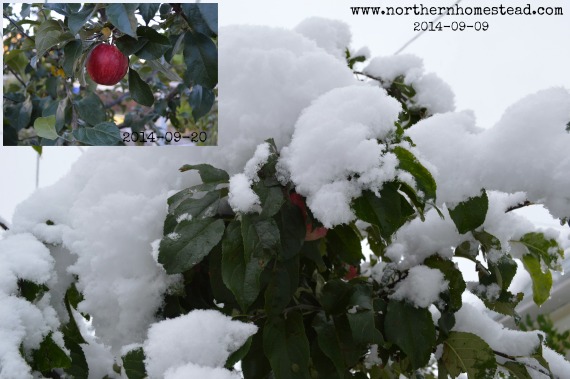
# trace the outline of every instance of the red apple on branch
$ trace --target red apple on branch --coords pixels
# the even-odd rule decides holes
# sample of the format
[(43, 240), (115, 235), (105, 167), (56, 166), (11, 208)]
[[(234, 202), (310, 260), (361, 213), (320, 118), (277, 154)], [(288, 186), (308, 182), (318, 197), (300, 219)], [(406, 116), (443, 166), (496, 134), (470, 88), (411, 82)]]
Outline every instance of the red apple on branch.
[(86, 65), (87, 71), (93, 81), (99, 84), (106, 85), (113, 85), (119, 82), (125, 75), (127, 73), (129, 60), (116, 46), (105, 44), (103, 43), (94, 48), (87, 59), (87, 63)]
[(317, 240), (326, 236), (328, 229), (324, 227), (313, 228), (311, 220), (308, 220), (308, 214), (306, 206), (304, 199), (300, 195), (296, 193), (291, 193), (290, 198), (291, 202), (295, 205), (301, 210), (306, 227), (306, 232), (305, 241), (312, 241)]

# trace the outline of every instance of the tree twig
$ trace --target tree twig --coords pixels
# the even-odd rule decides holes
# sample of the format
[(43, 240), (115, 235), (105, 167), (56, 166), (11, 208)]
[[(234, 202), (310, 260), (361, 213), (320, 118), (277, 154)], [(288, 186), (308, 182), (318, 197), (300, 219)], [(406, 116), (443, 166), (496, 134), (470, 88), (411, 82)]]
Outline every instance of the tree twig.
[(3, 14), (4, 18), (8, 19), (19, 31), (21, 33), (26, 37), (35, 43), (35, 39), (27, 34), (20, 25), (19, 25), (8, 16), (6, 12), (3, 12)]
[[(537, 367), (529, 363), (522, 361), (517, 360), (517, 358), (508, 354), (493, 350), (494, 354), (503, 358), (513, 361), (517, 363), (520, 363), (527, 367), (537, 371), (547, 376), (548, 378), (552, 374), (539, 367)], [(555, 379), (561, 379), (557, 376), (554, 376)]]
[(517, 204), (506, 209), (505, 213), (511, 212), (511, 211), (522, 208), (527, 206), (534, 205), (536, 204), (527, 200), (524, 201), (524, 202)]
[(126, 98), (130, 96), (130, 92), (126, 92), (124, 93), (116, 99), (110, 102), (105, 104), (104, 107), (107, 109), (112, 107), (120, 103)]
[(8, 66), (7, 68), (24, 87), (28, 86), (26, 84), (13, 69)]

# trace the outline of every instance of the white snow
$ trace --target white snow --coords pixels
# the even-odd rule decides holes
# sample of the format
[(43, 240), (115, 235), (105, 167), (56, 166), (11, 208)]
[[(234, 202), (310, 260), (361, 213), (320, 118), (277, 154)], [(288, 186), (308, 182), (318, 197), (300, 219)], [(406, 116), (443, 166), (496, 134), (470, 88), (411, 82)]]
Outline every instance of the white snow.
[(38, 348), (45, 336), (51, 332), (58, 332), (53, 336), (54, 341), (61, 341), (61, 336), (57, 329), (60, 324), (56, 311), (50, 305), (50, 293), (45, 294), (35, 302), (31, 303), (18, 296), (18, 280), (23, 279), (39, 284), (44, 284), (54, 276), (54, 261), (47, 248), (29, 233), (13, 234), (10, 230), (0, 242), (0, 378), (31, 378), (30, 369), (20, 354), (19, 349), (21, 345), (28, 354), (31, 349)]
[(538, 331), (532, 331), (526, 332), (507, 329), (499, 323), (493, 320), (486, 314), (472, 305), (464, 302), (462, 308), (455, 314), (456, 318), (456, 323), (453, 329), (455, 331), (470, 332), (482, 338), (494, 350), (514, 356), (523, 356), (532, 354), (536, 349), (540, 343)]
[(261, 212), (260, 200), (258, 196), (251, 187), (253, 183), (259, 181), (258, 172), (267, 161), (271, 153), (270, 149), (271, 147), (269, 143), (265, 142), (257, 146), (252, 158), (247, 161), (244, 168), (243, 173), (239, 173), (232, 176), (229, 183), (229, 204), (235, 212), (248, 213)]
[(416, 91), (416, 94), (413, 99), (416, 107), (423, 107), (427, 108), (430, 115), (441, 113), (450, 112), (455, 110), (454, 100), (455, 96), (450, 86), (434, 73), (430, 73), (423, 76), (413, 83), (413, 87)]
[(373, 77), (382, 79), (385, 83), (385, 87), (389, 87), (396, 78), (403, 75), (409, 83), (413, 82), (423, 74), (423, 60), (415, 55), (407, 54), (400, 54), (400, 55), (376, 57), (371, 59), (367, 66), (363, 70), (364, 73)]
[[(180, 173), (177, 168), (187, 163), (209, 163), (230, 173), (230, 205), (239, 212), (258, 211), (259, 200), (251, 188), (259, 168), (267, 159), (270, 147), (262, 141), (273, 137), (280, 152), (280, 177), (290, 179), (313, 213), (327, 228), (356, 219), (349, 205), (364, 190), (378, 191), (384, 182), (395, 178), (412, 183), (411, 176), (399, 171), (395, 155), (383, 152), (386, 146), (378, 142), (391, 134), (402, 107), (379, 86), (358, 81), (344, 63), (344, 50), (350, 43), (350, 30), (341, 22), (314, 19), (303, 22), (293, 31), (267, 27), (247, 26), (220, 28), (219, 147), (203, 149), (128, 149), (100, 148), (88, 150), (66, 176), (53, 186), (36, 191), (28, 200), (18, 206), (9, 232), (3, 233), (0, 242), (0, 377), (29, 378), (32, 374), (17, 350), (21, 344), (28, 352), (68, 318), (61, 299), (76, 274), (78, 289), (85, 295), (78, 310), (92, 315), (92, 327), (84, 331), (89, 344), (83, 347), (94, 377), (110, 374), (111, 361), (118, 359), (124, 346), (144, 343), (150, 377), (160, 378), (199, 377), (221, 379), (238, 377), (222, 367), (230, 353), (240, 347), (257, 327), (239, 322), (212, 311), (195, 311), (179, 318), (157, 322), (156, 315), (165, 295), (181, 276), (168, 276), (156, 259), (169, 195), (200, 182), (197, 172)], [(454, 112), (453, 95), (448, 86), (434, 74), (424, 75), (422, 60), (411, 55), (373, 58), (363, 72), (383, 79), (383, 88), (400, 75), (418, 92), (410, 101), (434, 114), (408, 130), (417, 147), (411, 150), (432, 173), (438, 184), (437, 203), (447, 218), (442, 221), (435, 210), (427, 211), (425, 223), (415, 219), (400, 229), (385, 254), (402, 270), (410, 269), (408, 277), (396, 287), (393, 298), (409, 301), (420, 307), (430, 306), (446, 288), (441, 272), (419, 265), (433, 253), (451, 259), (453, 247), (470, 236), (460, 236), (446, 209), (486, 188), (491, 203), (483, 228), (498, 237), (503, 246), (534, 228), (526, 219), (505, 209), (525, 200), (543, 203), (555, 217), (570, 216), (570, 155), (570, 134), (564, 130), (570, 118), (570, 92), (559, 87), (528, 96), (509, 108), (493, 128), (482, 130), (470, 111)], [(487, 341), (492, 348), (513, 355), (530, 354), (538, 343), (538, 334), (506, 330), (466, 302), (457, 315), (456, 330), (473, 332)], [(18, 277), (48, 285), (51, 293), (33, 304), (16, 297)], [(546, 348), (544, 354), (558, 375), (569, 372), (568, 364)], [(365, 271), (373, 278), (380, 281), (384, 262)], [(514, 245), (510, 253), (519, 258), (522, 253)], [(189, 219), (183, 215), (177, 221)]]
[[(195, 310), (186, 315), (153, 324), (149, 330), (147, 339), (144, 344), (144, 349), (146, 357), (145, 363), (149, 377), (158, 379), (163, 378), (168, 369), (175, 369), (190, 363), (211, 368), (223, 367), (229, 355), (243, 345), (249, 337), (257, 331), (256, 325), (236, 321), (214, 310)], [(195, 368), (190, 366), (189, 370)]]
[(328, 19), (319, 17), (311, 17), (302, 21), (294, 30), (309, 39), (315, 41), (318, 46), (322, 48), (328, 53), (338, 58), (343, 62), (345, 59), (345, 51), (349, 46), (352, 38), (349, 25), (341, 21)]
[(211, 379), (239, 379), (242, 377), (235, 372), (230, 371), (226, 369), (217, 367), (214, 368), (201, 366), (191, 363), (184, 364), (186, 365), (168, 369), (164, 375), (164, 379), (186, 379), (190, 378)]
[(257, 146), (252, 158), (249, 159), (246, 163), (244, 169), (244, 174), (251, 180), (255, 182), (259, 180), (257, 173), (261, 168), (267, 161), (270, 155), (270, 144), (266, 142)]
[[(282, 150), (281, 167), (287, 170), (297, 192), (307, 197), (307, 203), (314, 214), (327, 228), (352, 221), (355, 217), (349, 206), (351, 199), (359, 195), (363, 189), (379, 190), (383, 182), (394, 178), (397, 161), (390, 153), (383, 157), (383, 146), (376, 139), (385, 139), (393, 129), (402, 107), (396, 100), (387, 96), (383, 89), (361, 85), (336, 89), (322, 96), (303, 112), (296, 125), (291, 144)], [(362, 180), (349, 181), (348, 176), (361, 176)]]
[[(570, 134), (565, 129), (570, 117), (570, 92), (562, 88), (552, 88), (527, 96), (506, 110), (503, 116), (495, 126), (484, 131), (476, 127), (475, 119), (472, 113), (453, 113), (439, 114), (419, 122), (410, 129), (409, 133), (423, 157), (438, 169), (435, 177), (438, 184), (438, 203), (460, 201), (474, 195), (474, 189), (483, 188), (509, 193), (524, 191), (529, 201), (543, 203), (554, 217), (565, 217), (570, 215), (570, 198), (567, 190), (570, 186), (570, 157), (567, 153), (567, 148), (570, 144)], [(445, 135), (445, 143), (440, 142)]]
[(228, 200), (230, 205), (235, 212), (250, 213), (257, 211), (257, 212), (261, 212), (260, 200), (258, 196), (251, 187), (252, 181), (244, 174), (239, 173), (232, 176), (229, 183), (229, 195)]
[(421, 264), (412, 268), (408, 271), (408, 276), (400, 282), (396, 284), (394, 293), (389, 298), (401, 301), (406, 301), (414, 305), (415, 307), (426, 308), (439, 300), (439, 294), (447, 290), (449, 284), (444, 278), (443, 273), (439, 270), (430, 268)]
[(444, 258), (451, 259), (453, 252), (452, 247), (458, 245), (463, 239), (457, 230), (446, 209), (441, 209), (446, 218), (442, 220), (434, 208), (430, 210), (426, 213), (424, 222), (417, 218), (406, 224), (399, 229), (393, 242), (386, 250), (386, 256), (390, 258), (393, 262), (397, 263), (400, 270), (405, 270), (422, 263), (426, 258), (437, 253)]
[(294, 126), (302, 110), (308, 106), (310, 102), (332, 89), (353, 84), (357, 82), (344, 62), (331, 55), (301, 34), (283, 29), (257, 26), (235, 26), (220, 29), (219, 56), (219, 109), (225, 110), (219, 114), (219, 149), (204, 149), (204, 156), (216, 155), (215, 162), (218, 167), (226, 169), (232, 174), (242, 171), (245, 163), (251, 157), (256, 146), (269, 138), (274, 138), (278, 149), (289, 144)]
[(17, 294), (17, 279), (23, 279), (31, 281), (37, 284), (41, 284), (46, 282), (51, 278), (54, 261), (49, 251), (45, 246), (29, 233), (12, 235), (8, 234), (4, 239), (0, 240), (0, 261), (2, 264), (0, 267), (0, 292), (8, 295)]

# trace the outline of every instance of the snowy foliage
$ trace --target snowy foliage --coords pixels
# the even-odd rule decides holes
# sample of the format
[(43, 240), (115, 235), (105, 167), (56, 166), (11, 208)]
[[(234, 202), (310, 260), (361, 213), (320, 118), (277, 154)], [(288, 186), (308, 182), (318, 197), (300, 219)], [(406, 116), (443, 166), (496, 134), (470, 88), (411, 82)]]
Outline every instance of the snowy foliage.
[[(62, 368), (70, 356), (84, 355), (91, 378), (128, 376), (142, 367), (150, 378), (240, 378), (232, 364), (242, 359), (243, 375), (248, 378), (252, 366), (272, 370), (276, 378), (286, 378), (292, 368), (308, 376), (309, 370), (321, 370), (332, 377), (354, 370), (392, 370), (410, 373), (425, 366), (435, 351), (439, 364), (458, 376), (463, 370), (451, 356), (454, 345), (471, 344), (482, 348), (472, 372), (493, 371), (506, 362), (495, 359), (494, 353), (513, 356), (533, 376), (546, 358), (553, 373), (563, 378), (570, 365), (542, 345), (540, 334), (507, 330), (461, 298), (467, 287), (490, 309), (513, 317), (522, 295), (509, 292), (518, 258), (533, 279), (533, 299), (540, 304), (548, 298), (552, 281), (550, 270), (558, 268), (563, 254), (556, 231), (541, 231), (511, 209), (527, 201), (542, 203), (557, 217), (570, 217), (569, 134), (564, 129), (570, 118), (570, 92), (559, 87), (530, 95), (508, 109), (494, 128), (482, 130), (470, 111), (454, 112), (453, 93), (437, 75), (424, 73), (421, 58), (406, 55), (372, 58), (361, 73), (353, 73), (344, 60), (351, 38), (347, 25), (317, 18), (302, 22), (294, 31), (256, 26), (233, 27), (220, 30), (220, 147), (197, 150), (90, 149), (57, 185), (38, 191), (18, 207), (11, 228), (0, 240), (0, 378), (31, 378), (34, 352), (47, 346), (59, 355)], [(467, 285), (451, 259), (458, 256), (475, 261), (480, 272), (480, 285)], [(364, 261), (360, 242), (366, 237), (375, 257)], [(24, 296), (25, 288), (32, 288), (34, 296)], [(348, 330), (351, 339), (340, 341)]]

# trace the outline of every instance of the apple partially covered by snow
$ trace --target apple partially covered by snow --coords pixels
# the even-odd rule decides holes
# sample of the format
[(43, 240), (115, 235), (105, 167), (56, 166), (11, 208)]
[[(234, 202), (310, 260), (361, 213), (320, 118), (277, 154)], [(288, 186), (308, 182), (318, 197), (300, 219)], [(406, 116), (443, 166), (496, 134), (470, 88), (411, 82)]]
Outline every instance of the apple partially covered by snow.
[(311, 220), (308, 220), (308, 214), (305, 202), (301, 195), (293, 192), (290, 196), (291, 202), (295, 205), (301, 210), (306, 226), (306, 232), (305, 241), (312, 241), (317, 240), (326, 236), (328, 229), (324, 227), (318, 227), (314, 229)]
[(87, 71), (94, 82), (104, 85), (113, 85), (119, 82), (125, 75), (127, 73), (129, 61), (127, 57), (115, 46), (106, 44), (100, 44), (91, 51), (86, 64)]

